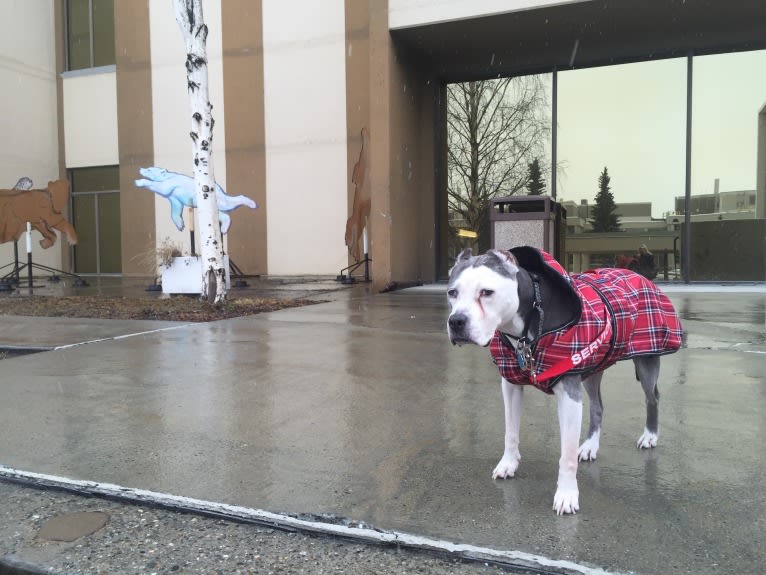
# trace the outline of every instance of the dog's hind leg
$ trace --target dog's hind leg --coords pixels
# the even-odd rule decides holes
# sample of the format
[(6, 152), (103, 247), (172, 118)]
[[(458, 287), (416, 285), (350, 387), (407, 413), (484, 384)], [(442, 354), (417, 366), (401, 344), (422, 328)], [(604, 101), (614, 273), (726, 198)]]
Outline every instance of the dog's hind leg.
[(596, 459), (599, 448), (600, 436), (603, 412), (603, 404), (600, 389), (603, 372), (599, 372), (587, 378), (583, 383), (589, 399), (589, 428), (587, 437), (578, 450), (578, 461), (591, 461)]
[(637, 448), (654, 448), (657, 444), (659, 432), (658, 417), (659, 392), (657, 383), (659, 374), (660, 360), (660, 356), (643, 356), (634, 358), (637, 379), (640, 381), (646, 397), (646, 422), (644, 431), (637, 442)]
[(553, 508), (558, 515), (576, 513), (579, 509), (579, 494), (576, 476), (578, 464), (578, 448), (582, 418), (582, 393), (579, 376), (566, 376), (553, 388), (557, 403), (560, 430), (561, 448), (557, 489), (554, 496)]
[(519, 439), (522, 399), (523, 399), (523, 387), (519, 385), (512, 385), (506, 379), (502, 378), (501, 385), (504, 402), (505, 424), (504, 451), (502, 458), (494, 469), (492, 475), (492, 479), (513, 477), (518, 467), (521, 456), (519, 450)]

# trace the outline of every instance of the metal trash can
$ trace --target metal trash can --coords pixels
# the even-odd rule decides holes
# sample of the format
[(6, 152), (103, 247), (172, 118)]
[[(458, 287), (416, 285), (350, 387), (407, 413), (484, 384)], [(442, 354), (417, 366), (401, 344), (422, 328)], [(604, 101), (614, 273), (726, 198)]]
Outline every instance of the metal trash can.
[(504, 250), (523, 245), (526, 245), (542, 249), (554, 256), (559, 262), (565, 262), (566, 210), (548, 196), (511, 196), (492, 199), (490, 206), (490, 219), (491, 247)]

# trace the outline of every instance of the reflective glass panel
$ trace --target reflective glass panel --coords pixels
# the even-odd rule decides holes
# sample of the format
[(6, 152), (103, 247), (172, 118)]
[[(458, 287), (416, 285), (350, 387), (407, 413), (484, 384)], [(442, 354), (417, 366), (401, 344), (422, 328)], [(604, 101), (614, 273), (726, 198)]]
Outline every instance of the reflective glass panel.
[(567, 209), (566, 266), (569, 271), (580, 271), (601, 265), (633, 268), (657, 280), (675, 280), (680, 278), (679, 261), (681, 234), (669, 221), (674, 211), (674, 198), (685, 193), (686, 87), (686, 59), (665, 60), (560, 72), (558, 76), (557, 199)]
[(120, 210), (120, 192), (98, 194), (99, 254), (100, 273), (121, 273), (121, 233)]
[(93, 66), (102, 66), (115, 64), (115, 46), (114, 23), (114, 0), (93, 0), (93, 31), (94, 59)]
[(67, 5), (67, 28), (68, 70), (74, 70), (92, 67), (90, 56), (90, 29), (89, 0), (68, 0)]
[[(765, 281), (766, 275), (763, 239), (766, 235), (764, 220), (764, 180), (766, 173), (766, 76), (760, 72), (766, 68), (766, 50), (695, 57), (693, 63), (691, 206), (690, 281)], [(682, 215), (684, 207), (684, 197), (677, 197), (675, 210)]]
[(448, 222), (447, 259), (450, 266), (462, 248), (471, 247), (475, 253), (491, 247), (492, 238), (489, 215), (492, 200), (500, 197), (550, 193), (551, 131), (551, 73), (451, 84), (447, 86), (447, 172)]

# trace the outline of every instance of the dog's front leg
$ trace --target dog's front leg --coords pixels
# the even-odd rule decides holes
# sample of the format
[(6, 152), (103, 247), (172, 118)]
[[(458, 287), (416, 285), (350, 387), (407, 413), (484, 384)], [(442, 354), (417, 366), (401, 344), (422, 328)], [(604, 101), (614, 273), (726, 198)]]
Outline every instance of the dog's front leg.
[(557, 488), (554, 498), (553, 507), (557, 514), (563, 514), (576, 513), (579, 509), (579, 494), (576, 476), (578, 464), (578, 448), (582, 419), (582, 395), (579, 376), (570, 376), (562, 379), (553, 389), (557, 399), (561, 441), (561, 456), (559, 462), (559, 470)]
[(493, 479), (513, 477), (518, 467), (521, 456), (519, 450), (519, 439), (522, 399), (523, 399), (523, 387), (519, 385), (512, 385), (503, 377), (501, 383), (502, 393), (504, 402), (505, 424), (504, 453), (501, 459), (495, 468), (492, 475)]

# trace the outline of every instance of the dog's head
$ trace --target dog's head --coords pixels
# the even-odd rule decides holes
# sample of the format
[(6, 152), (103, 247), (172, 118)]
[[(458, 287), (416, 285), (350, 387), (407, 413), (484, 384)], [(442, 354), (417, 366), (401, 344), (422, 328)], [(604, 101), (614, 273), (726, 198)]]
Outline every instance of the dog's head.
[(497, 329), (504, 325), (509, 332), (518, 317), (519, 295), (517, 276), (519, 269), (517, 261), (510, 252), (491, 250), (482, 255), (474, 256), (469, 248), (461, 252), (449, 273), (449, 281), (447, 294), (451, 309), (448, 321), (448, 334), (453, 344), (473, 343), (482, 346), (488, 345)]

